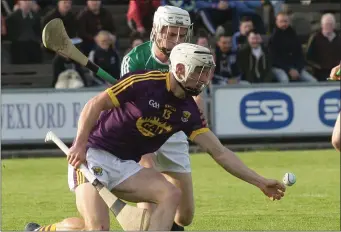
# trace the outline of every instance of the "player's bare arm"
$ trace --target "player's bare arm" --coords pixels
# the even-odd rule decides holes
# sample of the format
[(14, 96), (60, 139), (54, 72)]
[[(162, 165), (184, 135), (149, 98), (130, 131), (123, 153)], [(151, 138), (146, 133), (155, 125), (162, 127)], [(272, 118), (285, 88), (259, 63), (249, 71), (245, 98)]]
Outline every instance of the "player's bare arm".
[(199, 145), (208, 153), (209, 153), (214, 160), (227, 171), (236, 177), (245, 181), (261, 189), (265, 195), (274, 199), (280, 200), (284, 195), (285, 190), (285, 186), (281, 183), (279, 181), (266, 179), (255, 172), (249, 168), (230, 150), (222, 145), (218, 138), (210, 131), (203, 133), (196, 136), (193, 141)]
[(70, 148), (70, 152), (67, 158), (69, 163), (74, 167), (78, 167), (81, 163), (85, 161), (85, 150), (89, 135), (92, 129), (95, 125), (102, 111), (111, 109), (115, 107), (107, 91), (104, 91), (87, 102), (82, 111), (79, 118), (77, 134), (74, 145)]
[[(332, 138), (332, 144), (335, 149), (340, 152), (341, 142), (341, 133), (340, 129), (341, 113), (339, 113), (333, 129)], [(341, 68), (341, 64), (336, 66), (331, 70), (329, 81), (330, 80), (340, 80), (341, 76), (340, 74)]]
[(336, 123), (335, 123), (332, 135), (332, 144), (335, 149), (339, 152), (341, 151), (341, 133), (340, 129), (341, 121), (341, 114), (340, 112), (337, 118)]

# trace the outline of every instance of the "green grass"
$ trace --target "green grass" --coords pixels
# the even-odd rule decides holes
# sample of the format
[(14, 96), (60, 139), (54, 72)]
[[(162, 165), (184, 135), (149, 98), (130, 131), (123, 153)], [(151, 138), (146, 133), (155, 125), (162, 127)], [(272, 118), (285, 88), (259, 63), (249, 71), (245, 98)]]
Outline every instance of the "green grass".
[[(293, 186), (288, 188), (285, 198), (280, 201), (273, 202), (268, 199), (256, 188), (233, 177), (221, 168), (207, 155), (198, 155), (192, 156), (193, 179), (195, 195), (196, 210), (193, 223), (185, 230), (336, 230), (340, 230), (340, 154), (332, 150), (321, 150), (317, 151), (260, 152), (238, 153), (244, 162), (261, 174), (268, 177), (281, 179), (285, 172), (290, 171), (297, 175), (297, 183)], [(44, 158), (40, 159), (24, 159), (2, 160), (2, 230), (22, 230), (26, 223), (32, 221), (42, 224), (50, 224), (70, 216), (77, 216), (73, 194), (69, 192), (67, 184), (67, 164), (65, 159), (59, 158)], [(111, 230), (121, 230), (113, 218)]]

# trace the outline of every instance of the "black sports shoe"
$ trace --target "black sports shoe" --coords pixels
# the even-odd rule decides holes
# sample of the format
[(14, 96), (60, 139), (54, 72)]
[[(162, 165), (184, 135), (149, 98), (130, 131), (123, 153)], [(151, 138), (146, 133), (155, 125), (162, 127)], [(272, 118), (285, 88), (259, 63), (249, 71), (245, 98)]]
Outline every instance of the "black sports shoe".
[(179, 225), (174, 222), (173, 223), (171, 230), (172, 231), (186, 231), (183, 229), (185, 228)]
[(40, 227), (41, 227), (39, 224), (31, 222), (32, 223), (29, 223), (26, 225), (24, 230), (27, 231), (34, 231)]

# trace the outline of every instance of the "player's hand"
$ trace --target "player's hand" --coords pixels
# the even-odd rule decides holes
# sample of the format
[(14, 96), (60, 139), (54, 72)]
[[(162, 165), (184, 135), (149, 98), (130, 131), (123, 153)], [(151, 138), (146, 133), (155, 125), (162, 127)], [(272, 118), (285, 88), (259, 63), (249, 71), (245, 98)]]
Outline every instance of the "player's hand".
[(74, 145), (70, 148), (69, 153), (67, 156), (68, 163), (72, 165), (75, 168), (79, 167), (82, 163), (85, 163), (86, 159), (86, 146), (76, 145)]
[(337, 75), (337, 73), (340, 69), (340, 67), (341, 65), (338, 65), (332, 69), (330, 75), (330, 79), (333, 80), (339, 80), (341, 79), (341, 75)]
[(274, 200), (280, 200), (284, 195), (286, 188), (284, 184), (276, 180), (269, 179), (265, 179), (265, 180), (260, 187), (261, 190), (265, 195)]

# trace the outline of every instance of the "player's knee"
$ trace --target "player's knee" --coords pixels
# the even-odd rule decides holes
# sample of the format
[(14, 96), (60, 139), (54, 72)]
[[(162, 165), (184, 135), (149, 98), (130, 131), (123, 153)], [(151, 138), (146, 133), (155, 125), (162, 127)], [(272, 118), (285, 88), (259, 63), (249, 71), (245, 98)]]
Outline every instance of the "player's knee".
[(178, 225), (184, 226), (188, 226), (192, 223), (194, 216), (194, 210), (190, 208), (187, 208), (187, 209), (180, 211), (182, 212), (178, 215), (176, 215), (176, 220), (175, 220)]

